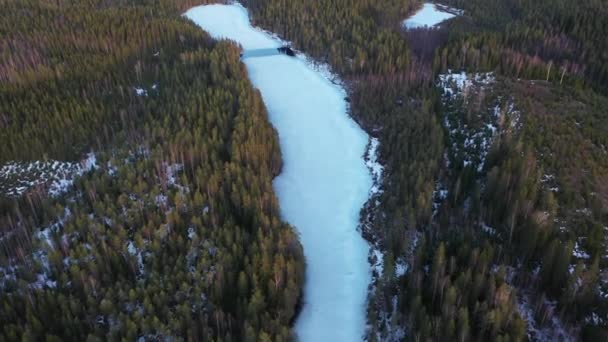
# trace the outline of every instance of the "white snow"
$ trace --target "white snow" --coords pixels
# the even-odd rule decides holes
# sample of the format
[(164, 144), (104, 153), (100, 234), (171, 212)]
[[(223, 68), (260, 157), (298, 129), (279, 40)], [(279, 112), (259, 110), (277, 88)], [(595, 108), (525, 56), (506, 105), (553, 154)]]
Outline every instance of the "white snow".
[(82, 161), (82, 168), (84, 172), (99, 168), (98, 167), (97, 164), (97, 159), (95, 154), (91, 152), (92, 153), (88, 153), (86, 158)]
[(134, 89), (137, 95), (140, 96), (144, 96), (144, 97), (148, 95), (146, 90), (144, 88), (138, 87), (134, 87)]
[(403, 21), (403, 25), (408, 29), (422, 28), (429, 27), (433, 27), (438, 25), (443, 22), (456, 16), (457, 15), (453, 13), (457, 13), (462, 14), (462, 12), (454, 9), (446, 9), (450, 11), (449, 12), (443, 7), (430, 3), (425, 3), (422, 8), (415, 13), (415, 14)]
[[(435, 185), (435, 189), (432, 196), (433, 201), (432, 205), (433, 213), (434, 218), (438, 214), (438, 210), (443, 202), (448, 198), (449, 194), (449, 190), (447, 190), (447, 186), (440, 181), (437, 181)], [(445, 152), (443, 158), (446, 166), (449, 167), (449, 158)]]
[(133, 241), (129, 241), (127, 245), (127, 251), (130, 255), (135, 256), (136, 256), (138, 268), (138, 276), (142, 276), (144, 274), (145, 270), (144, 264), (143, 261), (142, 251), (137, 249)]
[(496, 234), (496, 230), (492, 227), (488, 225), (484, 222), (485, 223), (482, 223), (481, 227), (483, 231), (490, 235), (494, 235)]
[(97, 168), (96, 159), (96, 155), (92, 152), (87, 154), (85, 158), (79, 162), (66, 162), (54, 160), (43, 161), (21, 162), (12, 161), (7, 163), (0, 168), (0, 192), (11, 197), (20, 197), (24, 192), (33, 187), (44, 184), (48, 185), (48, 195), (55, 197), (64, 193), (71, 187), (76, 178), (83, 175), (84, 173)]
[(68, 207), (64, 207), (64, 212), (62, 217), (58, 218), (58, 221), (52, 224), (47, 227), (41, 228), (35, 235), (37, 239), (44, 243), (41, 247), (46, 247), (47, 246), (51, 248), (55, 247), (51, 238), (51, 234), (56, 233), (60, 228), (64, 226), (65, 222), (70, 218), (72, 214), (70, 209)]
[(132, 255), (136, 255), (137, 254), (137, 250), (133, 242), (134, 241), (129, 241), (127, 245), (127, 249), (128, 253)]
[(154, 201), (157, 206), (162, 207), (167, 206), (167, 201), (168, 199), (166, 195), (161, 194), (156, 196), (155, 195)]
[[(35, 290), (39, 290), (45, 288), (53, 288), (57, 287), (57, 280), (53, 280), (48, 257), (49, 251), (55, 249), (56, 247), (51, 238), (51, 234), (58, 233), (66, 221), (72, 214), (69, 208), (66, 207), (62, 216), (58, 218), (57, 222), (42, 228), (33, 235), (34, 240), (36, 240), (39, 247), (35, 252), (25, 257), (27, 261), (14, 264), (14, 259), (8, 261), (8, 266), (4, 267), (0, 266), (0, 294), (7, 284), (6, 283), (25, 279), (16, 276), (20, 269), (30, 267), (29, 261), (34, 262), (41, 266), (40, 272), (35, 274), (36, 279), (28, 284), (28, 288)], [(69, 266), (70, 257), (66, 257), (63, 263)], [(63, 242), (67, 239), (67, 235), (62, 235)]]
[(586, 323), (590, 323), (595, 326), (599, 326), (604, 324), (605, 320), (601, 317), (595, 312), (592, 312), (592, 313), (591, 317), (586, 317), (585, 320)]
[(542, 183), (549, 182), (555, 180), (555, 176), (551, 174), (544, 174), (541, 180)]
[(395, 266), (395, 273), (396, 277), (400, 277), (404, 275), (408, 271), (409, 267), (409, 265), (406, 261), (402, 259), (398, 259)]
[(486, 126), (492, 133), (493, 136), (496, 133), (497, 129), (495, 125), (491, 124), (486, 124)]
[(188, 230), (188, 238), (191, 240), (197, 235), (194, 227), (189, 227)]
[(373, 271), (375, 271), (379, 278), (383, 273), (384, 269), (384, 255), (382, 251), (378, 248), (373, 248), (370, 250), (370, 254), (372, 257), (372, 263), (373, 261), (372, 267)]
[(585, 259), (589, 259), (590, 257), (589, 253), (588, 255), (583, 249), (582, 250), (578, 242), (575, 242), (575, 246), (573, 250), (573, 256), (577, 257), (575, 258)]
[(368, 154), (369, 158), (366, 164), (370, 169), (375, 179), (381, 179), (383, 171), (383, 167), (378, 161), (378, 156), (377, 156), (379, 144), (379, 140), (376, 138), (370, 138), (370, 145)]
[(181, 164), (174, 164), (170, 165), (166, 165), (166, 171), (167, 181), (169, 185), (175, 185), (176, 183), (176, 174), (183, 169), (183, 165)]
[(559, 317), (556, 306), (556, 302), (553, 302), (546, 300), (542, 305), (547, 313), (546, 319), (547, 319), (543, 326), (539, 326), (535, 319), (534, 307), (533, 307), (528, 294), (524, 292), (518, 296), (517, 303), (518, 311), (527, 324), (527, 336), (529, 340), (545, 342), (552, 341), (575, 341), (576, 339), (570, 330), (569, 331)]
[(373, 184), (370, 190), (371, 195), (378, 194), (383, 192), (380, 188), (382, 181), (382, 176), (384, 168), (378, 159), (378, 155), (379, 141), (377, 138), (371, 138), (366, 155), (366, 165), (370, 171), (373, 179)]
[[(367, 287), (371, 278), (370, 268), (367, 262), (368, 246), (357, 230), (360, 209), (366, 200), (372, 184), (372, 178), (363, 159), (368, 137), (347, 114), (344, 89), (319, 72), (304, 58), (294, 58), (282, 55), (244, 59), (252, 82), (260, 91), (269, 113), (270, 120), (278, 131), (284, 163), (283, 173), (274, 180), (274, 187), (279, 199), (283, 218), (296, 227), (303, 245), (307, 266), (302, 310), (294, 326), (299, 341), (351, 341), (362, 340), (364, 335)], [(216, 38), (228, 38), (236, 41), (246, 49), (271, 48), (281, 46), (281, 41), (262, 31), (251, 27), (246, 9), (237, 4), (200, 6), (190, 9), (185, 15)]]

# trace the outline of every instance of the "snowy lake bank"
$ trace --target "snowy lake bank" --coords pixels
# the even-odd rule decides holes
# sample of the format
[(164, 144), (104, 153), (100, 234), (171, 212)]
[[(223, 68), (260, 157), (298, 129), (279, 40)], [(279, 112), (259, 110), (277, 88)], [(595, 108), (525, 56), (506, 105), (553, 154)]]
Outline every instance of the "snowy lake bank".
[[(258, 58), (246, 58), (242, 60), (246, 66), (253, 85), (259, 89), (269, 114), (269, 119), (278, 132), (284, 164), (282, 172), (274, 181), (274, 187), (280, 203), (282, 217), (298, 230), (306, 260), (306, 282), (304, 288), (303, 307), (295, 323), (295, 331), (300, 341), (351, 341), (362, 340), (365, 332), (367, 287), (371, 279), (370, 266), (367, 259), (369, 247), (357, 230), (360, 210), (367, 199), (372, 185), (372, 178), (363, 158), (370, 137), (347, 115), (346, 90), (330, 81), (328, 75), (317, 70), (301, 56), (295, 58), (284, 55), (271, 55)], [(216, 39), (226, 38), (236, 41), (246, 50), (279, 48), (285, 44), (262, 30), (251, 27), (246, 9), (237, 4), (231, 5), (208, 5), (192, 8), (184, 14)]]
[(425, 3), (418, 11), (408, 18), (403, 21), (403, 25), (406, 29), (427, 28), (435, 27), (445, 21), (453, 18), (458, 15), (462, 15), (463, 11), (432, 3)]

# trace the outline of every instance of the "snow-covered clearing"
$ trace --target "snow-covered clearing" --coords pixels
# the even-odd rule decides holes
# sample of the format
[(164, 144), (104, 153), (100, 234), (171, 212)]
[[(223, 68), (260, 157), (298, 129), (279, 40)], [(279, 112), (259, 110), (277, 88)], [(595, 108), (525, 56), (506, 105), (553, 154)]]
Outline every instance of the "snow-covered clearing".
[(429, 27), (434, 27), (445, 21), (462, 14), (462, 11), (431, 3), (425, 3), (420, 10), (419, 10), (413, 15), (403, 21), (403, 25), (408, 29), (422, 28)]
[(0, 168), (0, 194), (10, 197), (18, 197), (31, 188), (42, 185), (47, 187), (49, 195), (53, 196), (57, 196), (66, 192), (72, 185), (76, 178), (91, 170), (97, 168), (97, 162), (95, 153), (89, 153), (84, 159), (79, 162), (66, 162), (54, 160), (29, 162), (8, 162)]
[[(307, 262), (306, 277), (302, 310), (295, 324), (296, 333), (300, 341), (354, 341), (363, 339), (366, 318), (365, 307), (367, 288), (371, 275), (367, 257), (369, 247), (357, 230), (360, 210), (367, 198), (372, 186), (372, 178), (363, 159), (369, 138), (347, 114), (346, 91), (328, 77), (327, 68), (312, 65), (307, 58), (300, 56), (294, 58), (283, 55), (274, 55), (269, 57), (244, 59), (251, 81), (260, 91), (269, 113), (270, 120), (278, 130), (284, 165), (282, 174), (275, 179), (274, 186), (280, 202), (282, 216), (299, 231)], [(237, 4), (200, 6), (190, 9), (185, 15), (216, 38), (227, 38), (236, 41), (246, 50), (278, 47), (285, 44), (264, 31), (251, 27), (246, 9)]]

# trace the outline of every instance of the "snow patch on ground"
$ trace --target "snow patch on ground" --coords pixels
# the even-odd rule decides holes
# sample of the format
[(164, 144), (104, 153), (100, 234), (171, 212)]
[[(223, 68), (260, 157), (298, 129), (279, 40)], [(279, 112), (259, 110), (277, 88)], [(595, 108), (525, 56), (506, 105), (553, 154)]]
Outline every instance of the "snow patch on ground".
[[(40, 247), (33, 253), (18, 262), (13, 259), (8, 261), (8, 265), (4, 267), (0, 267), (0, 290), (6, 289), (7, 284), (24, 278), (18, 276), (22, 269), (33, 269), (35, 264), (40, 265), (39, 270), (35, 275), (35, 280), (29, 283), (28, 287), (33, 290), (39, 290), (45, 288), (56, 288), (57, 282), (51, 275), (51, 270), (48, 258), (49, 251), (58, 247), (53, 241), (53, 236), (61, 234), (61, 230), (65, 223), (72, 215), (70, 209), (66, 207), (61, 217), (58, 218), (56, 222), (46, 227), (42, 228), (33, 235), (34, 244)], [(67, 238), (64, 234), (61, 238), (63, 242)]]
[[(433, 199), (432, 208), (433, 217), (436, 217), (439, 212), (439, 209), (443, 203), (449, 196), (449, 191), (444, 183), (438, 180), (435, 185), (435, 190), (433, 191), (432, 198)], [(447, 155), (444, 155), (444, 162), (449, 166), (449, 162), (447, 159)]]
[[(378, 341), (402, 341), (406, 335), (406, 328), (398, 323), (394, 318), (399, 317), (397, 313), (399, 294), (394, 295), (388, 303), (383, 297), (375, 297), (378, 285), (389, 279), (389, 281), (395, 280), (406, 275), (409, 270), (410, 265), (422, 234), (416, 231), (408, 231), (408, 238), (410, 242), (408, 248), (403, 255), (396, 258), (393, 275), (383, 275), (384, 271), (384, 254), (377, 248), (372, 248), (370, 255), (370, 260), (373, 270), (373, 281), (370, 287), (370, 296), (371, 300), (370, 304), (375, 306), (379, 316), (375, 322), (371, 322), (374, 324), (375, 334), (372, 334), (370, 325), (368, 325), (368, 339), (371, 335)], [(396, 278), (391, 280), (392, 277)]]
[(382, 276), (384, 269), (384, 254), (380, 249), (376, 248), (372, 248), (370, 252), (370, 259), (372, 267), (372, 273), (376, 274), (378, 278)]
[(377, 138), (371, 138), (366, 156), (366, 165), (370, 171), (373, 179), (374, 184), (369, 192), (373, 195), (383, 193), (380, 187), (382, 182), (382, 177), (384, 168), (381, 164), (378, 159), (378, 150), (380, 143)]
[(181, 164), (173, 164), (171, 165), (166, 165), (166, 175), (167, 181), (169, 185), (173, 185), (177, 184), (176, 177), (177, 177), (177, 173), (183, 169), (183, 165)]
[(576, 341), (575, 335), (566, 329), (564, 323), (559, 319), (557, 311), (556, 302), (553, 302), (546, 300), (542, 305), (547, 314), (548, 319), (543, 326), (539, 326), (536, 322), (533, 306), (530, 302), (530, 298), (528, 294), (523, 293), (518, 296), (517, 308), (522, 318), (526, 321), (527, 327), (527, 333), (528, 339), (542, 342), (557, 341)]
[(409, 268), (409, 265), (404, 259), (400, 258), (399, 258), (396, 263), (395, 266), (395, 273), (396, 277), (400, 277), (406, 274)]
[(463, 11), (431, 3), (425, 3), (420, 10), (419, 10), (413, 15), (403, 21), (403, 26), (408, 29), (425, 28), (435, 27), (445, 21), (460, 15), (464, 14)]
[(55, 223), (47, 227), (40, 229), (35, 235), (37, 239), (43, 242), (42, 247), (46, 247), (53, 248), (55, 247), (51, 237), (53, 233), (54, 234), (58, 233), (65, 223), (71, 216), (72, 214), (69, 208), (67, 206), (64, 210), (63, 216)]
[(55, 160), (26, 162), (8, 162), (0, 168), (0, 194), (15, 198), (20, 196), (25, 192), (32, 188), (39, 186), (45, 186), (50, 196), (56, 197), (68, 191), (75, 179), (87, 172), (97, 168), (97, 162), (95, 153), (89, 153), (81, 162), (64, 162)]
[(580, 246), (577, 240), (575, 243), (575, 245), (572, 254), (575, 257), (581, 259), (589, 259), (590, 257), (590, 255), (585, 252)]
[(398, 299), (400, 298), (396, 295), (392, 297), (391, 296), (390, 305), (391, 308), (389, 312), (380, 312), (378, 319), (381, 322), (379, 326), (383, 326), (387, 327), (386, 331), (378, 331), (375, 336), (377, 341), (390, 342), (394, 342), (403, 341), (405, 337), (406, 333), (405, 328), (401, 326), (394, 325), (391, 318), (397, 316)]
[(152, 83), (149, 87), (139, 86), (137, 86), (133, 87), (133, 91), (134, 89), (136, 95), (140, 97), (147, 97), (151, 94), (157, 94), (158, 92), (159, 87), (158, 83)]
[[(569, 327), (560, 319), (557, 307), (557, 302), (544, 299), (543, 302), (535, 303), (531, 301), (531, 295), (530, 290), (517, 288), (516, 303), (517, 312), (526, 323), (527, 335), (528, 339), (532, 341), (548, 342), (551, 341), (576, 341), (575, 335), (577, 336), (576, 328)], [(522, 266), (521, 264), (516, 267), (505, 266), (506, 274), (506, 282), (511, 286), (514, 277)], [(532, 272), (532, 278), (539, 278), (541, 266), (539, 264)], [(541, 315), (544, 317), (541, 323), (537, 320)], [(496, 267), (494, 272), (499, 268)]]
[(138, 272), (138, 276), (143, 276), (145, 271), (143, 260), (142, 250), (139, 250), (135, 245), (133, 241), (129, 241), (127, 244), (127, 251), (131, 256), (135, 256), (137, 261)]
[(189, 240), (191, 240), (195, 237), (197, 236), (196, 232), (194, 227), (189, 227), (188, 230), (188, 235), (187, 235)]
[(493, 228), (488, 225), (484, 222), (485, 223), (482, 223), (481, 227), (483, 231), (490, 235), (495, 235), (496, 233), (496, 229)]
[(139, 87), (134, 87), (134, 88), (136, 95), (143, 97), (149, 96), (148, 95), (148, 91), (146, 89)]

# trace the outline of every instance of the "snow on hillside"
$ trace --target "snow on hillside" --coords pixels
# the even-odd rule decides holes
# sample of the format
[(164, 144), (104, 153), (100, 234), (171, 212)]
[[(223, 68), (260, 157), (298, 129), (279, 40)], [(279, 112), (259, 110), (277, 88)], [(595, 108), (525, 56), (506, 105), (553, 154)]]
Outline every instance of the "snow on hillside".
[(70, 188), (76, 178), (91, 170), (97, 168), (96, 155), (90, 152), (81, 162), (66, 162), (54, 160), (27, 162), (8, 162), (0, 168), (0, 194), (9, 197), (19, 197), (25, 192), (34, 187), (41, 186), (45, 186), (49, 195), (56, 197), (65, 192)]

